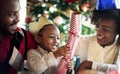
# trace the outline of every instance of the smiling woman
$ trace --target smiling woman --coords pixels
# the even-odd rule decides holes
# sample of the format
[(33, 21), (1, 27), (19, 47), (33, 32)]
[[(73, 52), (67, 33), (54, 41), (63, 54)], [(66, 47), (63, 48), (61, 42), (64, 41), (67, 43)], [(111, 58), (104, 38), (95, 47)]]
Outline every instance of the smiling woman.
[(97, 10), (93, 11), (93, 15), (92, 19), (94, 23), (96, 26), (96, 35), (90, 36), (80, 36), (79, 44), (77, 45), (79, 45), (77, 50), (75, 54), (80, 56), (81, 63), (79, 67), (78, 71), (87, 70), (92, 70), (101, 71), (105, 72), (111, 70), (118, 69), (117, 65), (120, 64), (116, 62), (118, 55), (119, 57), (118, 53), (120, 48), (120, 28), (119, 30), (120, 26), (119, 24), (120, 22), (120, 11), (116, 9), (117, 10), (102, 10), (104, 11)]

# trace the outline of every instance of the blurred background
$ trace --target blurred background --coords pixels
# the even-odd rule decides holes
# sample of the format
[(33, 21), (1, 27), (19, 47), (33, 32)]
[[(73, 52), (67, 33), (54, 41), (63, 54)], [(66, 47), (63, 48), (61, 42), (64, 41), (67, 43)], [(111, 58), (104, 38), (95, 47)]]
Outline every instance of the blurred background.
[(39, 20), (37, 19), (42, 15), (46, 17), (52, 21), (57, 25), (60, 30), (61, 34), (61, 45), (65, 44), (67, 40), (68, 36), (68, 32), (70, 23), (70, 17), (71, 13), (76, 11), (81, 13), (81, 19), (80, 21), (82, 26), (81, 30), (82, 30), (80, 34), (85, 35), (94, 34), (95, 32), (95, 27), (92, 23), (91, 25), (91, 13), (94, 8), (95, 8), (96, 4), (96, 0), (20, 0), (21, 5), (20, 18), (21, 21), (18, 26), (19, 26), (27, 30), (29, 30), (29, 23)]

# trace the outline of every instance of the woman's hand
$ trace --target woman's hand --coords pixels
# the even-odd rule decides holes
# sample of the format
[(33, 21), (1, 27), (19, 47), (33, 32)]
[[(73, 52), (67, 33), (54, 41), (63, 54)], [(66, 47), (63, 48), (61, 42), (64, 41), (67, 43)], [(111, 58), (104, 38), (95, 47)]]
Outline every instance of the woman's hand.
[(92, 67), (92, 62), (90, 61), (85, 61), (81, 63), (76, 72), (78, 72), (84, 70), (91, 69)]

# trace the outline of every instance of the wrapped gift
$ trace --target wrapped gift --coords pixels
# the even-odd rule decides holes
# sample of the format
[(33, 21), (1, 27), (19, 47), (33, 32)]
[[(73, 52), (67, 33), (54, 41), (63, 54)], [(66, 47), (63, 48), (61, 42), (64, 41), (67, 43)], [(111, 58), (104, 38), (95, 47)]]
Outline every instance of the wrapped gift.
[(70, 51), (71, 51), (70, 55), (63, 58), (60, 63), (58, 67), (57, 73), (55, 74), (66, 74), (67, 70), (67, 67), (66, 69), (67, 66), (66, 67), (67, 64), (68, 62), (72, 61), (72, 58), (73, 56), (78, 43), (79, 34), (77, 33), (80, 33), (81, 29), (80, 31), (81, 27), (81, 20), (80, 22), (81, 18), (81, 14), (77, 12), (75, 12), (71, 15), (70, 24), (70, 29), (68, 33), (69, 33), (68, 41), (67, 41), (66, 45), (70, 47)]

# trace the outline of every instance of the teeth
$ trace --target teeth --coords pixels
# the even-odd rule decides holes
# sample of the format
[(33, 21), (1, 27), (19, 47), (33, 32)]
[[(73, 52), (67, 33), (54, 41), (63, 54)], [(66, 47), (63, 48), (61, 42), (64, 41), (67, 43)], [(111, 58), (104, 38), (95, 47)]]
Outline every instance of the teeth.
[(58, 46), (53, 46), (55, 48)]
[(98, 39), (102, 39), (104, 37), (102, 36), (97, 36)]
[(16, 29), (17, 27), (18, 26), (15, 25), (11, 26), (11, 28)]
[(17, 26), (18, 25), (14, 25), (13, 28), (16, 28)]

